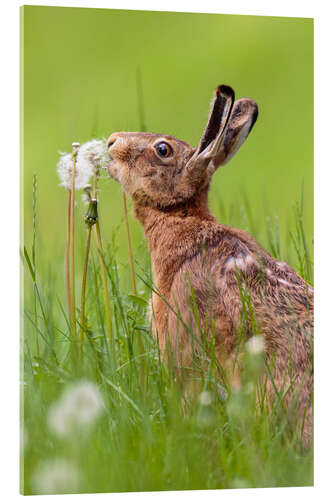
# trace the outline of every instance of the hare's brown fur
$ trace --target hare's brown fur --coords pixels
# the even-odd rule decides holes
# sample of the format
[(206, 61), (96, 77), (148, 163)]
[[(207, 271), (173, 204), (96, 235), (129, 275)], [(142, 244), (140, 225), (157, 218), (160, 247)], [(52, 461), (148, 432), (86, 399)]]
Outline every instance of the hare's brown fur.
[[(187, 327), (199, 336), (199, 328), (195, 320), (191, 303), (194, 297), (199, 316), (200, 327), (209, 335), (214, 335), (216, 353), (222, 363), (232, 356), (237, 343), (242, 314), (241, 287), (245, 287), (250, 296), (256, 324), (264, 339), (267, 359), (274, 358), (274, 386), (279, 391), (284, 388), (284, 399), (287, 405), (290, 397), (288, 389), (290, 385), (300, 389), (298, 412), (305, 415), (304, 440), (309, 443), (312, 433), (312, 354), (313, 290), (289, 265), (275, 261), (248, 233), (217, 223), (208, 208), (208, 193), (211, 177), (217, 166), (234, 154), (237, 140), (240, 145), (249, 132), (256, 118), (256, 105), (248, 99), (235, 102), (236, 111), (225, 118), (226, 125), (217, 154), (215, 147), (213, 157), (206, 153), (208, 143), (216, 144), (217, 133), (210, 129), (218, 106), (214, 103), (209, 124), (199, 147), (195, 149), (171, 136), (141, 133), (113, 133), (108, 140), (111, 159), (110, 174), (120, 182), (134, 200), (134, 214), (143, 226), (151, 255), (154, 281), (157, 290), (152, 299), (153, 327), (162, 351), (166, 352), (169, 343), (178, 366), (188, 366), (196, 348), (190, 338)], [(160, 142), (169, 144), (174, 152), (167, 158), (159, 158), (155, 148)], [(250, 322), (245, 327), (249, 336), (254, 332)], [(272, 386), (268, 384), (269, 392), (273, 392)]]

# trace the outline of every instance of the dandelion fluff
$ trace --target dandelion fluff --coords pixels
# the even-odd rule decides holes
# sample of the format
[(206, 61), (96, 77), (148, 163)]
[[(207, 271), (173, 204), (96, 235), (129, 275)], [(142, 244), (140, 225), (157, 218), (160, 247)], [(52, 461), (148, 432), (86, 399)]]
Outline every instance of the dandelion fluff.
[(247, 342), (245, 347), (249, 354), (254, 355), (261, 354), (264, 350), (265, 346), (263, 338), (259, 335), (255, 335), (250, 338)]
[[(73, 159), (71, 154), (67, 153), (61, 153), (57, 166), (58, 173), (61, 183), (61, 185), (71, 191), (72, 185), (72, 179)], [(88, 163), (84, 164), (82, 169), (82, 165), (79, 165), (77, 160), (75, 168), (75, 189), (79, 190), (84, 188), (87, 184), (91, 178), (93, 174), (93, 165)]]
[(108, 161), (108, 152), (106, 144), (106, 141), (102, 140), (94, 139), (81, 145), (79, 149), (77, 159), (77, 163), (79, 168), (84, 170), (88, 168), (88, 165), (96, 169), (104, 166)]
[(79, 472), (76, 466), (67, 460), (59, 458), (57, 458), (52, 461), (47, 461), (39, 464), (34, 473), (32, 480), (33, 491), (38, 494), (55, 494), (78, 493), (79, 485)]
[[(95, 171), (105, 167), (108, 162), (108, 152), (105, 140), (100, 140), (94, 139), (83, 144), (79, 147), (76, 159), (75, 174), (75, 189), (79, 190), (84, 189), (89, 182)], [(70, 190), (72, 187), (72, 175), (73, 163), (72, 154), (66, 153), (60, 153), (60, 157), (57, 166), (58, 175), (60, 176), (61, 185)]]
[(54, 433), (61, 437), (66, 437), (72, 435), (72, 433), (94, 422), (104, 409), (104, 405), (102, 397), (98, 388), (95, 384), (87, 381), (80, 381), (74, 385), (70, 386), (59, 400), (51, 406), (48, 417), (48, 424)]

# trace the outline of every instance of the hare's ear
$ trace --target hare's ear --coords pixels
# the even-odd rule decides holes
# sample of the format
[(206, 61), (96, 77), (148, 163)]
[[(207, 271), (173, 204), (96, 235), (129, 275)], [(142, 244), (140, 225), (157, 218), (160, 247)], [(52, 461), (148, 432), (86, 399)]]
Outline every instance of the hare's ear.
[(228, 123), (225, 135), (218, 152), (213, 159), (212, 162), (215, 169), (220, 166), (226, 164), (236, 153), (242, 145), (248, 136), (256, 121), (258, 114), (258, 107), (255, 101), (245, 98), (236, 101), (233, 107), (230, 119)]
[(208, 165), (220, 151), (224, 140), (234, 101), (234, 92), (231, 87), (224, 85), (220, 85), (216, 90), (216, 94), (212, 104), (211, 110), (206, 128), (205, 129), (199, 144), (186, 166), (187, 173), (188, 172), (200, 174), (206, 169)]

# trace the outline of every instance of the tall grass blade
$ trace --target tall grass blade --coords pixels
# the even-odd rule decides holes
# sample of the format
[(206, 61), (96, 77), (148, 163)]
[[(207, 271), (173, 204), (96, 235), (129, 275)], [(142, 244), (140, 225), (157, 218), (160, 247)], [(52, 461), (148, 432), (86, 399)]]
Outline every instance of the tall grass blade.
[(139, 129), (142, 133), (147, 131), (145, 120), (144, 105), (143, 92), (142, 81), (141, 70), (140, 66), (137, 67), (136, 76), (137, 95), (138, 101), (139, 125)]

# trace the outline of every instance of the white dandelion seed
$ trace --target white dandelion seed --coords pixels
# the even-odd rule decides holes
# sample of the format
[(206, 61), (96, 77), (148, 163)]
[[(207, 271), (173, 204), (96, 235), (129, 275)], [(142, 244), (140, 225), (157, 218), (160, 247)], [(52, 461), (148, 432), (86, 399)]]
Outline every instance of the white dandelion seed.
[(104, 408), (104, 403), (98, 387), (93, 383), (86, 381), (81, 381), (66, 389), (62, 397), (50, 407), (48, 418), (48, 424), (54, 433), (61, 437), (71, 436), (74, 432), (93, 423), (102, 412)]
[(79, 483), (79, 472), (76, 466), (72, 463), (64, 459), (57, 458), (52, 461), (44, 462), (37, 467), (33, 475), (32, 484), (34, 492), (40, 494), (55, 494), (78, 493)]
[(250, 338), (245, 345), (246, 349), (250, 355), (254, 355), (261, 354), (264, 350), (265, 346), (264, 339), (259, 335), (255, 335)]
[[(108, 153), (106, 145), (106, 141), (94, 139), (83, 144), (79, 147), (76, 159), (75, 172), (75, 189), (80, 190), (85, 188), (89, 182), (95, 171), (107, 165), (108, 161)], [(66, 153), (60, 153), (60, 157), (57, 166), (57, 171), (61, 181), (60, 185), (70, 190), (72, 187), (72, 177), (73, 161), (72, 154)]]

